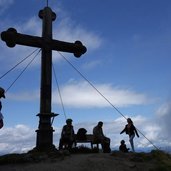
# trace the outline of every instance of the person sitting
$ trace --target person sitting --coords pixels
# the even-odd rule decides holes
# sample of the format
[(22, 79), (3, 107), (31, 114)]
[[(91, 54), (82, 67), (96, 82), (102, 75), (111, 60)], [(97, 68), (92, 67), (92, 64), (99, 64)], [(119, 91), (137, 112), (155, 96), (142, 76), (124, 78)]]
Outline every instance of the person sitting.
[(103, 126), (103, 122), (101, 121), (99, 121), (97, 125), (93, 128), (93, 134), (94, 142), (101, 143), (103, 152), (105, 153), (109, 153), (111, 152), (110, 145), (110, 138), (106, 137), (103, 133), (102, 126)]
[(124, 152), (124, 153), (129, 152), (129, 148), (127, 148), (124, 140), (120, 140), (122, 141), (119, 143), (121, 143), (119, 147), (119, 151)]
[(61, 133), (61, 136), (59, 144), (59, 150), (63, 149), (64, 144), (70, 152), (71, 149), (75, 139), (74, 136), (74, 129), (72, 125), (72, 119), (67, 119), (66, 121), (66, 125), (64, 125)]

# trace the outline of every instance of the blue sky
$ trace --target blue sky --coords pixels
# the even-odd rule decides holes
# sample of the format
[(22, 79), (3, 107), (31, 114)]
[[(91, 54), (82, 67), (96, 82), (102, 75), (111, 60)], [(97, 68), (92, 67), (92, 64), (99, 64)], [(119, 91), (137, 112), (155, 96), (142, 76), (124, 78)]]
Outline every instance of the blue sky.
[[(87, 52), (79, 58), (75, 58), (72, 54), (66, 53), (62, 53), (124, 116), (132, 118), (137, 128), (158, 147), (165, 148), (171, 146), (170, 126), (171, 112), (171, 90), (170, 86), (171, 80), (170, 74), (171, 34), (171, 4), (170, 0), (145, 0), (141, 1), (131, 0), (110, 0), (107, 2), (75, 0), (65, 1), (57, 0), (49, 0), (49, 5), (57, 15), (56, 19), (53, 23), (53, 38), (59, 40), (73, 42), (80, 40), (87, 48)], [(127, 121), (103, 98), (69, 65), (59, 53), (54, 51), (53, 54), (53, 62), (58, 80), (67, 118), (72, 118), (75, 131), (84, 126), (90, 134), (93, 128), (99, 120), (104, 121), (104, 133), (111, 138), (112, 145), (116, 150), (121, 139), (125, 139), (129, 147), (128, 136), (119, 134)], [(14, 152), (23, 152), (35, 146), (35, 131), (38, 126), (38, 119), (35, 115), (39, 113), (40, 69), (41, 54), (39, 54), (34, 61), (11, 88), (6, 92), (6, 99), (2, 99), (3, 107), (2, 112), (4, 116), (5, 127), (0, 130), (0, 145), (1, 153)], [(27, 2), (20, 0), (0, 0), (0, 32), (4, 31), (11, 27), (16, 28), (19, 33), (41, 36), (42, 26), (42, 22), (37, 13), (46, 6), (46, 1), (41, 0), (31, 0)], [(13, 48), (7, 47), (4, 41), (0, 41), (0, 61), (1, 65), (0, 70), (0, 77), (21, 60), (36, 49), (17, 45)], [(52, 112), (61, 114), (54, 121), (53, 126), (55, 130), (54, 137), (54, 144), (58, 146), (59, 135), (62, 127), (65, 123), (65, 117), (61, 105), (54, 77), (53, 76)], [(11, 84), (17, 77), (28, 63), (35, 56), (33, 55), (14, 70), (0, 80), (0, 86), (7, 90)], [(136, 149), (151, 147), (150, 143), (140, 134), (140, 138), (135, 138)]]

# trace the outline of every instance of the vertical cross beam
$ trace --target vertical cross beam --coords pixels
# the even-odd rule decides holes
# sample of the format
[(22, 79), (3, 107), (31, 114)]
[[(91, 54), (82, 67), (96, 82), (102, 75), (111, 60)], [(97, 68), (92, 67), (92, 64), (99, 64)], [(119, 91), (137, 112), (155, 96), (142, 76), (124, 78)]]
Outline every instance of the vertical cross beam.
[(43, 20), (43, 24), (42, 37), (46, 43), (47, 40), (47, 43), (44, 48), (42, 48), (41, 72), (41, 80), (40, 99), (40, 113), (36, 116), (39, 116), (39, 129), (35, 132), (37, 132), (37, 136), (36, 147), (39, 150), (43, 150), (47, 149), (49, 150), (54, 148), (53, 141), (53, 129), (51, 125), (51, 117), (53, 117), (56, 115), (51, 112), (51, 102), (52, 82), (52, 51), (48, 44), (48, 40), (52, 40), (52, 22), (56, 19), (56, 15), (50, 8), (46, 7), (45, 6), (44, 10), (40, 10), (39, 13), (39, 17)]

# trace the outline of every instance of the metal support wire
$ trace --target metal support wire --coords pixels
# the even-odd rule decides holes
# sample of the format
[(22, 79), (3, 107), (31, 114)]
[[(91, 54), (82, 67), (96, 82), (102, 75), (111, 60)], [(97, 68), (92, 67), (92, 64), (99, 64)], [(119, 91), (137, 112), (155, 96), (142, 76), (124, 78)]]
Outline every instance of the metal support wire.
[(34, 60), (38, 55), (40, 53), (41, 49), (39, 49), (39, 50), (36, 54), (26, 66), (17, 77), (6, 90), (6, 92), (9, 91), (9, 90), (19, 78), (24, 72), (28, 67)]
[(55, 79), (57, 86), (58, 90), (61, 103), (64, 115), (66, 121), (66, 119), (67, 119), (65, 110), (63, 100), (62, 98), (60, 89), (58, 81), (55, 70), (53, 63), (52, 62), (52, 66)]
[(20, 64), (23, 62), (37, 51), (39, 49), (37, 49), (32, 52), (27, 56), (15, 65), (9, 70), (0, 77), (1, 80), (3, 77), (4, 77), (13, 70)]
[[(99, 94), (101, 96), (116, 110), (121, 116), (127, 120), (126, 116), (119, 111), (105, 96), (93, 85), (94, 84), (90, 82), (77, 68), (65, 57), (62, 53), (58, 51), (58, 52), (65, 60), (75, 71), (79, 73), (80, 76), (90, 84), (90, 86), (92, 86)], [(137, 129), (140, 134), (143, 135), (144, 138), (148, 140), (149, 143), (153, 145), (153, 147), (157, 149), (158, 150), (160, 149), (152, 143), (141, 131)]]

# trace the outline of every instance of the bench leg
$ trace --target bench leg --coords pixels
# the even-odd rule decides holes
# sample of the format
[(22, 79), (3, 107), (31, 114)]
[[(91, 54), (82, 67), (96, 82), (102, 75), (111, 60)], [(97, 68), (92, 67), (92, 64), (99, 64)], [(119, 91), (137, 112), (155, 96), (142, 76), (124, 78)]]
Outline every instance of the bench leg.
[(93, 143), (91, 141), (91, 149), (93, 149)]
[[(99, 143), (97, 143), (95, 144), (97, 149), (99, 150)], [(94, 143), (91, 143), (91, 149), (93, 149), (93, 147)]]

